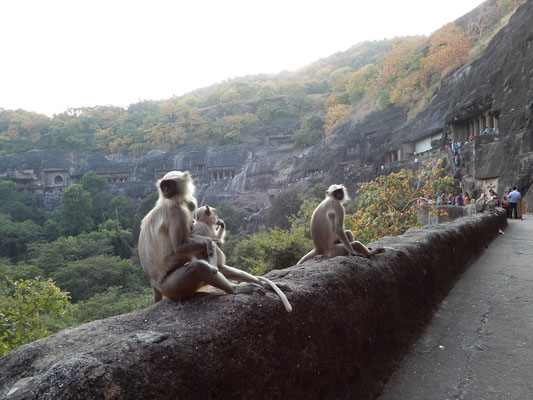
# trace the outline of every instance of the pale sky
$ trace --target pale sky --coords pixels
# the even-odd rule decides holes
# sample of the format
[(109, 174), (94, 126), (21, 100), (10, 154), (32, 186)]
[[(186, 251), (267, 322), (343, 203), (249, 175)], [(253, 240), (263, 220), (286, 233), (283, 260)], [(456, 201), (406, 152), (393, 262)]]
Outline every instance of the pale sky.
[(9, 109), (21, 108), (50, 115), (64, 111), (71, 107), (106, 105), (126, 106), (144, 99), (165, 99), (230, 78), (261, 73), (277, 73), (283, 70), (291, 71), (363, 41), (419, 34), (428, 34), (463, 15), (483, 2), (479, 0), (271, 0), (262, 2), (251, 0), (144, 0), (0, 0), (0, 52), (0, 108)]

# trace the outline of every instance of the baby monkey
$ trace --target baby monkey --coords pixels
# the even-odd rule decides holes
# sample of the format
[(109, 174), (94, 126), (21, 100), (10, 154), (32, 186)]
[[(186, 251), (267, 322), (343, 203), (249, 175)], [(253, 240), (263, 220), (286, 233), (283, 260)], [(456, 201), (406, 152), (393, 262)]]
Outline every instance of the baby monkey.
[(292, 308), (285, 295), (277, 286), (274, 282), (261, 276), (255, 276), (236, 268), (225, 265), (226, 257), (221, 249), (224, 239), (226, 228), (224, 221), (218, 218), (217, 212), (215, 208), (206, 205), (197, 209), (196, 218), (192, 232), (192, 235), (204, 236), (212, 238), (215, 243), (215, 251), (217, 260), (216, 265), (220, 273), (228, 279), (240, 282), (249, 282), (257, 284), (262, 287), (264, 283), (268, 284), (276, 293), (281, 299), (287, 311), (291, 312)]
[(317, 206), (312, 215), (311, 222), (311, 235), (315, 248), (303, 257), (297, 264), (298, 265), (315, 256), (321, 255), (329, 258), (342, 255), (356, 255), (360, 254), (367, 257), (385, 251), (381, 248), (371, 250), (358, 241), (354, 241), (353, 233), (349, 230), (344, 229), (345, 210), (343, 204), (348, 199), (347, 190), (343, 185), (331, 185), (326, 192), (326, 198)]

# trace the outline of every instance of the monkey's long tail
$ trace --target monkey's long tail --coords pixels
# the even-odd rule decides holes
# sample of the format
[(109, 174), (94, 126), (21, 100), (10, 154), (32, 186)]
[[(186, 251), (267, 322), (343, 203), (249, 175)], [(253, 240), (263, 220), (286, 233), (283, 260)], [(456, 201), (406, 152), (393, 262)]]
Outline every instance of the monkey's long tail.
[(287, 312), (291, 312), (292, 311), (292, 307), (287, 298), (285, 294), (279, 289), (275, 283), (268, 279), (261, 276), (257, 277), (262, 281), (268, 283), (280, 298), (282, 301), (285, 308)]
[(300, 265), (301, 264), (307, 260), (310, 259), (316, 255), (316, 249), (313, 249), (299, 260), (296, 265)]

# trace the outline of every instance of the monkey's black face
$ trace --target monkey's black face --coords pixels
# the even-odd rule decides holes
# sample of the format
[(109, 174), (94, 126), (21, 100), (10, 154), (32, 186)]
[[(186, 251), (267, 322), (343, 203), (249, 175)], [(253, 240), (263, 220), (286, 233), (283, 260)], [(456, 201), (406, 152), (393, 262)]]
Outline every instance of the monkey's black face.
[(169, 199), (175, 196), (177, 196), (183, 194), (182, 185), (180, 185), (174, 180), (163, 180), (160, 184), (160, 188), (162, 193), (164, 197)]
[(333, 196), (336, 197), (334, 198), (340, 201), (344, 199), (344, 192), (342, 188), (340, 189), (338, 189), (333, 192)]

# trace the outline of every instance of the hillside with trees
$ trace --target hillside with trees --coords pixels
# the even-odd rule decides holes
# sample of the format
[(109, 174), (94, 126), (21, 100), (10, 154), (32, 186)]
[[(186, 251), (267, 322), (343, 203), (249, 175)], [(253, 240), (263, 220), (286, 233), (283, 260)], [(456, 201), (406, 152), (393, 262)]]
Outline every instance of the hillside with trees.
[[(449, 24), (427, 37), (400, 38), (360, 44), (294, 72), (234, 79), (176, 98), (159, 101), (143, 101), (124, 108), (107, 106), (69, 110), (52, 118), (21, 110), (0, 110), (0, 147), (4, 154), (36, 148), (58, 148), (141, 154), (154, 148), (171, 149), (184, 145), (237, 144), (261, 140), (267, 133), (287, 125), (300, 127), (294, 133), (294, 144), (299, 147), (310, 146), (326, 137), (339, 138), (339, 123), (385, 108), (405, 108), (412, 117), (420, 110), (450, 73), (481, 54), (489, 38), (495, 34), (519, 1), (494, 0), (488, 14), (478, 10), (472, 17)], [(90, 171), (60, 194), (61, 209), (46, 212), (35, 196), (20, 192), (14, 182), (0, 180), (0, 354), (65, 327), (145, 307), (152, 299), (148, 283), (137, 260), (135, 247), (141, 219), (153, 206), (157, 197), (156, 192), (135, 200), (111, 193), (104, 177)], [(247, 235), (241, 227), (249, 212), (244, 206), (238, 209), (228, 202), (215, 204), (230, 233), (223, 247), (229, 264), (257, 274), (291, 266), (311, 248), (309, 221), (314, 208), (324, 198), (325, 186), (308, 184), (300, 179), (304, 186), (277, 194), (271, 201), (268, 227), (254, 236)], [(397, 235), (417, 224), (412, 202), (419, 196), (432, 196), (453, 189), (455, 181), (446, 175), (442, 161), (418, 165), (418, 171), (404, 170), (361, 184), (354, 200), (346, 204), (346, 224), (362, 242), (368, 242), (385, 235)], [(345, 164), (338, 170), (344, 175), (352, 167), (362, 169), (367, 166)], [(355, 145), (342, 142), (342, 146), (355, 152)], [(310, 171), (313, 176), (320, 176), (322, 171)], [(332, 145), (329, 140), (315, 147)], [(302, 167), (302, 176), (311, 170)]]
[[(351, 118), (360, 118), (376, 110), (396, 105), (405, 108), (413, 116), (428, 103), (444, 77), (479, 55), (488, 41), (504, 23), (509, 15), (523, 0), (497, 0), (479, 8), (471, 17), (447, 24), (429, 36), (406, 37), (361, 43), (295, 71), (271, 75), (257, 75), (233, 79), (177, 97), (159, 101), (147, 100), (132, 104), (127, 108), (104, 106), (71, 109), (51, 117), (22, 110), (0, 110), (0, 154), (26, 151), (32, 149), (59, 148), (77, 150), (95, 150), (107, 153), (120, 153), (143, 154), (154, 148), (168, 150), (191, 144), (210, 145), (233, 144), (261, 140), (267, 132), (276, 132), (280, 126), (289, 125), (297, 138), (297, 146), (306, 147), (315, 143), (334, 130), (338, 123)], [(322, 123), (315, 123), (319, 117)]]

